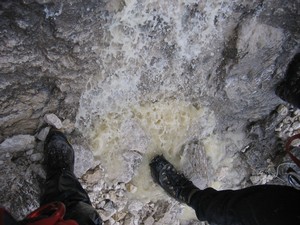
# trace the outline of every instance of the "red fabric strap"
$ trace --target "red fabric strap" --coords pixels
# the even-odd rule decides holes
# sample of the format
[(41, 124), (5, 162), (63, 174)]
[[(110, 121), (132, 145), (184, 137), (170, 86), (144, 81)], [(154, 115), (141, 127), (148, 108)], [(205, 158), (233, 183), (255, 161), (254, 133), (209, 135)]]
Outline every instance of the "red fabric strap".
[[(78, 225), (78, 223), (74, 220), (63, 220), (63, 218), (65, 214), (66, 209), (64, 204), (60, 202), (53, 202), (42, 206), (27, 216), (26, 219), (28, 221), (27, 225)], [(47, 215), (46, 217), (44, 216)]]
[(285, 146), (285, 149), (287, 153), (288, 153), (290, 157), (296, 164), (300, 169), (300, 160), (295, 156), (291, 153), (291, 144), (294, 140), (299, 139), (300, 139), (300, 133), (298, 134), (297, 134), (289, 138)]

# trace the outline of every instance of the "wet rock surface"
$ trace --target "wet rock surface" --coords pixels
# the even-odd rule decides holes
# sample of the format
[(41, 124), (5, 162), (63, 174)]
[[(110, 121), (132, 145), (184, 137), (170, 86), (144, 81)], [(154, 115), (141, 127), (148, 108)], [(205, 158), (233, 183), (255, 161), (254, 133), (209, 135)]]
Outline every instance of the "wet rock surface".
[(87, 190), (95, 207), (107, 224), (202, 224), (192, 219), (181, 219), (182, 206), (166, 196), (150, 180), (147, 164), (154, 154), (164, 154), (200, 188), (211, 186), (219, 189), (244, 187), (255, 184), (272, 183), (287, 184), (286, 171), (288, 167), (296, 168), (284, 153), (283, 144), (289, 136), (300, 132), (299, 110), (283, 103), (275, 94), (276, 85), (283, 79), (288, 63), (299, 50), (299, 3), (280, 0), (254, 1), (180, 1), (151, 1), (115, 0), (109, 1), (77, 0), (64, 2), (53, 0), (0, 1), (0, 165), (1, 177), (0, 204), (8, 208), (16, 218), (21, 218), (38, 206), (40, 186), (45, 178), (43, 167), (43, 141), (47, 132), (43, 116), (54, 114), (58, 117), (52, 122), (68, 134), (75, 150), (77, 167), (75, 172)]

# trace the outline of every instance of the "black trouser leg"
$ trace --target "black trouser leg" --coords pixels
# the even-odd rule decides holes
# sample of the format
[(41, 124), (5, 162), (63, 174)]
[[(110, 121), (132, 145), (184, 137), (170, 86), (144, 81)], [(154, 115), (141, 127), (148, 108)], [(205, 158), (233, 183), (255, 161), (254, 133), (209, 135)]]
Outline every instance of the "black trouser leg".
[(227, 225), (300, 225), (300, 212), (299, 208), (300, 198), (300, 191), (291, 187), (270, 185), (263, 185), (261, 186), (256, 186), (234, 191), (233, 190), (217, 191), (211, 188), (199, 191), (192, 196), (190, 206), (195, 209), (197, 216), (200, 220), (205, 220), (212, 224)]
[(293, 59), (288, 66), (285, 76), (283, 80), (276, 89), (276, 93), (282, 100), (286, 101), (299, 108), (300, 108), (300, 57), (300, 53), (297, 53), (294, 57)]
[(72, 219), (77, 221), (81, 225), (97, 225), (102, 224), (102, 220), (96, 210), (92, 206), (88, 195), (79, 182), (73, 173), (68, 171), (64, 171), (60, 174), (57, 174), (47, 179), (44, 186), (44, 191), (41, 197), (40, 205), (43, 205), (55, 201), (59, 201), (64, 203), (66, 207), (66, 213), (64, 219)]

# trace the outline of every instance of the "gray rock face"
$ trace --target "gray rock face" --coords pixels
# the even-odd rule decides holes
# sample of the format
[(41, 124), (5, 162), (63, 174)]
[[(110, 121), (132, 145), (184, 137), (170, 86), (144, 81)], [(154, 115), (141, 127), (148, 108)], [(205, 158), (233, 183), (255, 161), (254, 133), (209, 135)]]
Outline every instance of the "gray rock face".
[(16, 135), (6, 139), (0, 145), (0, 182), (3, 184), (0, 188), (0, 204), (11, 211), (12, 215), (19, 220), (39, 206), (39, 197), (41, 192), (40, 185), (45, 178), (45, 174), (41, 165), (43, 158), (43, 154), (40, 150), (34, 136), (28, 135)]
[(0, 154), (2, 154), (8, 152), (16, 152), (23, 151), (31, 149), (35, 147), (35, 137), (30, 135), (17, 135), (7, 139), (0, 144)]
[[(1, 193), (9, 193), (6, 197), (1, 195), (1, 202), (10, 209), (24, 207), (14, 213), (20, 218), (37, 205), (38, 184), (34, 179), (42, 176), (38, 170), (42, 159), (40, 142), (37, 146), (33, 136), (42, 127), (44, 115), (53, 113), (61, 119), (67, 133), (80, 140), (78, 132), (83, 134), (100, 163), (111, 160), (121, 160), (119, 169), (127, 172), (123, 181), (129, 182), (139, 175), (154, 154), (164, 153), (200, 187), (211, 185), (220, 188), (240, 187), (251, 184), (250, 175), (257, 183), (257, 175), (253, 171), (266, 169), (272, 161), (279, 162), (280, 149), (274, 131), (286, 113), (269, 115), (281, 101), (274, 93), (275, 86), (283, 77), (288, 62), (299, 49), (300, 27), (298, 16), (299, 3), (295, 1), (273, 0), (260, 1), (228, 0), (204, 1), (187, 0), (178, 2), (173, 0), (159, 1), (113, 0), (109, 1), (83, 0), (60, 1), (52, 0), (25, 0), (21, 1), (1, 1), (0, 9), (0, 163), (3, 182), (16, 185), (13, 194), (8, 185), (1, 187)], [(84, 144), (75, 143), (75, 149), (78, 153), (76, 175), (81, 176), (92, 164), (92, 154)], [(138, 223), (147, 220), (150, 225), (153, 220), (149, 215), (139, 218), (132, 215), (122, 216), (127, 224)], [(174, 223), (176, 216), (153, 215), (154, 220), (163, 224)], [(33, 164), (38, 168), (30, 170), (28, 180), (21, 179), (27, 166)], [(299, 130), (299, 123), (295, 120), (287, 129)], [(144, 177), (149, 180), (151, 176), (143, 170)], [(139, 196), (141, 187), (137, 185), (136, 196)], [(162, 203), (165, 213), (169, 204)], [(17, 202), (15, 195), (21, 196)], [(287, 133), (280, 128), (283, 135)], [(268, 150), (260, 151), (262, 147)]]
[[(10, 136), (14, 134), (27, 133), (33, 134), (38, 127), (42, 116), (46, 113), (51, 112), (56, 113), (61, 119), (68, 118), (74, 121), (81, 91), (85, 86), (85, 81), (93, 74), (96, 67), (88, 64), (96, 64), (94, 58), (81, 58), (82, 54), (72, 50), (78, 45), (76, 40), (72, 41), (64, 38), (59, 35), (61, 29), (68, 31), (63, 28), (57, 29), (53, 17), (46, 18), (46, 9), (55, 10), (57, 6), (52, 7), (53, 3), (49, 5), (40, 5), (32, 2), (25, 4), (14, 2), (1, 2), (1, 20), (0, 25), (1, 29), (0, 38), (2, 42), (0, 49), (1, 77), (1, 82), (0, 91), (1, 95), (0, 110), (1, 114), (0, 123), (0, 142), (5, 137)], [(77, 20), (71, 15), (66, 25), (73, 20)], [(81, 70), (86, 72), (77, 72)], [(76, 31), (70, 27), (72, 31)]]
[[(0, 180), (2, 184), (0, 188), (0, 204), (4, 207), (8, 209), (15, 218), (21, 219), (32, 211), (39, 207), (39, 197), (41, 192), (39, 187), (41, 182), (45, 179), (45, 175), (41, 166), (32, 161), (27, 157), (23, 156), (18, 158), (6, 159), (3, 164), (0, 165)], [(33, 154), (32, 156), (36, 158)]]

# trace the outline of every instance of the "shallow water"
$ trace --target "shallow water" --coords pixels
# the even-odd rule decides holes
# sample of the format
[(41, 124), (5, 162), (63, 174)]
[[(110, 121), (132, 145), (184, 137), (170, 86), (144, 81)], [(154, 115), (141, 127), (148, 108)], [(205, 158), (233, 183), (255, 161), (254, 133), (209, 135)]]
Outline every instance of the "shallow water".
[[(103, 35), (100, 43), (96, 43), (92, 50), (99, 58), (100, 69), (96, 75), (91, 76), (84, 92), (81, 97), (80, 106), (77, 116), (77, 127), (90, 141), (95, 156), (105, 168), (110, 182), (131, 182), (137, 186), (137, 192), (130, 197), (145, 201), (155, 201), (162, 198), (167, 198), (158, 186), (154, 184), (151, 178), (148, 164), (154, 155), (162, 154), (195, 183), (199, 188), (212, 187), (219, 189), (238, 188), (248, 172), (247, 167), (236, 154), (248, 144), (244, 130), (248, 113), (254, 118), (259, 118), (264, 109), (256, 108), (249, 98), (262, 100), (260, 91), (255, 90), (258, 83), (269, 82), (274, 67), (271, 62), (275, 59), (276, 55), (266, 57), (266, 63), (262, 67), (260, 58), (254, 59), (262, 47), (266, 51), (282, 44), (282, 30), (263, 24), (257, 24), (256, 16), (245, 20), (245, 26), (239, 24), (243, 14), (250, 13), (250, 9), (255, 8), (255, 13), (260, 14), (260, 9), (256, 2), (238, 1), (198, 1), (194, 0), (178, 1), (133, 0), (119, 1), (115, 0), (106, 5), (109, 14), (107, 24), (102, 25)], [(252, 74), (263, 74), (258, 78), (251, 78)], [(269, 36), (273, 36), (272, 40), (266, 41)], [(247, 106), (254, 112), (246, 111)], [(249, 65), (250, 60), (254, 66)]]

